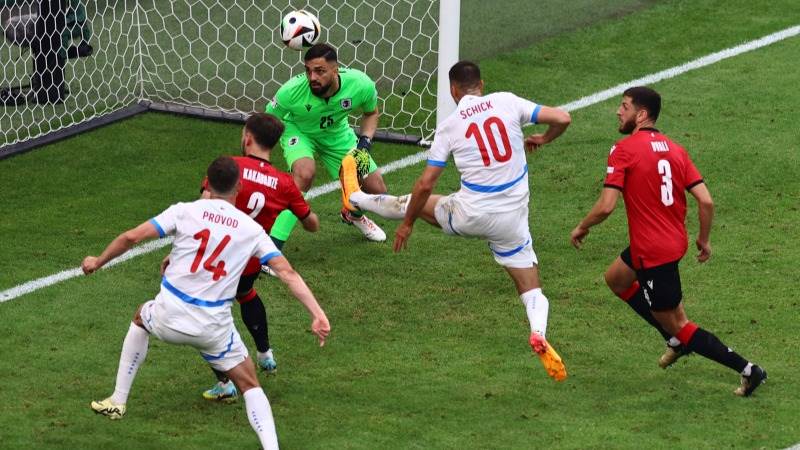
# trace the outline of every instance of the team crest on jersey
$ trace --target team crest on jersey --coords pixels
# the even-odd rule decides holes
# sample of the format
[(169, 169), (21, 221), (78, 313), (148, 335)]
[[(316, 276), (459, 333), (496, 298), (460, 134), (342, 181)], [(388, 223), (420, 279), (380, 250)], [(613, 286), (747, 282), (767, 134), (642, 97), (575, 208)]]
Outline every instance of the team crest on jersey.
[(292, 146), (296, 145), (299, 141), (299, 137), (295, 136), (292, 136), (288, 141), (288, 146)]
[(305, 105), (306, 110), (310, 112), (310, 111), (312, 107), (312, 105), (308, 104)]
[(344, 99), (342, 99), (340, 103), (342, 109), (348, 110), (351, 109), (352, 105), (352, 99), (348, 98)]

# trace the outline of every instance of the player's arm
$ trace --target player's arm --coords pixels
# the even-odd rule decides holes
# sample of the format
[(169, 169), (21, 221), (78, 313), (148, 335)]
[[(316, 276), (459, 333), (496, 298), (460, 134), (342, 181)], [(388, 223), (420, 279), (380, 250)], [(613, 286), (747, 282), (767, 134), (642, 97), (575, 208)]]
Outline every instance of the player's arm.
[(414, 223), (425, 206), (444, 168), (440, 166), (428, 165), (423, 173), (415, 183), (403, 222), (396, 229), (393, 248), (396, 253), (407, 247), (407, 242), (413, 230)]
[(613, 213), (617, 203), (620, 192), (617, 188), (609, 187), (604, 187), (596, 203), (585, 217), (575, 228), (571, 233), (571, 242), (574, 247), (580, 248), (584, 239), (588, 234), (591, 227), (602, 222)]
[(312, 210), (307, 217), (301, 220), (302, 225), (304, 230), (311, 232), (317, 232), (320, 228), (320, 222), (317, 216)]
[(357, 148), (370, 150), (371, 142), (377, 129), (379, 121), (378, 96), (375, 83), (365, 75), (361, 82), (361, 86), (362, 100), (360, 106), (363, 111), (360, 123), (360, 137)]
[(90, 274), (101, 268), (110, 260), (123, 254), (134, 245), (146, 239), (150, 239), (160, 237), (159, 232), (151, 221), (147, 221), (134, 228), (124, 232), (114, 239), (99, 256), (88, 256), (84, 258), (81, 267), (85, 274)]
[[(363, 112), (360, 124), (360, 136), (368, 138), (371, 141), (374, 136), (376, 130), (378, 125), (380, 115), (377, 106), (373, 111), (369, 112)], [(359, 144), (361, 144), (361, 140), (359, 140)], [(367, 147), (368, 151), (370, 149)]]
[(696, 246), (699, 251), (696, 259), (700, 262), (706, 262), (711, 256), (712, 251), (710, 243), (710, 235), (714, 212), (714, 204), (710, 192), (704, 182), (701, 182), (688, 189), (697, 202), (698, 206), (699, 232), (696, 241)]
[(538, 134), (532, 134), (525, 139), (525, 150), (532, 151), (558, 138), (567, 128), (571, 122), (571, 117), (568, 112), (560, 109), (547, 106), (541, 106), (534, 120), (535, 123), (548, 125), (547, 129), (544, 133)]
[(317, 335), (321, 346), (323, 346), (326, 338), (330, 332), (330, 325), (326, 316), (313, 294), (302, 278), (292, 267), (286, 258), (282, 256), (274, 256), (266, 262), (283, 283), (286, 284), (293, 296), (304, 305), (312, 317), (312, 332)]

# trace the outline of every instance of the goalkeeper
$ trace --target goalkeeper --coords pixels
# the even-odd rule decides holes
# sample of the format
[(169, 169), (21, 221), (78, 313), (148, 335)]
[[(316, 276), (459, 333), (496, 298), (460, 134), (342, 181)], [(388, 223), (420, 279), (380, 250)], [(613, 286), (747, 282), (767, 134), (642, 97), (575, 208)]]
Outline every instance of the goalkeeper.
[[(326, 44), (315, 44), (304, 55), (305, 73), (292, 78), (281, 87), (267, 106), (265, 111), (280, 118), (286, 126), (280, 141), (286, 162), (298, 187), (305, 193), (310, 189), (315, 175), (315, 154), (319, 157), (332, 178), (339, 176), (342, 183), (343, 197), (342, 221), (355, 226), (371, 241), (384, 241), (387, 235), (371, 220), (349, 204), (350, 191), (359, 189), (359, 180), (355, 170), (358, 164), (358, 175), (365, 175), (361, 181), (363, 191), (376, 194), (386, 193), (387, 189), (376, 164), (369, 154), (371, 140), (378, 125), (377, 92), (374, 82), (364, 73), (357, 70), (339, 67), (335, 48)], [(279, 247), (287, 240), (298, 219), (287, 209), (279, 215), (269, 233)], [(360, 136), (356, 136), (348, 122), (348, 114), (361, 109)]]

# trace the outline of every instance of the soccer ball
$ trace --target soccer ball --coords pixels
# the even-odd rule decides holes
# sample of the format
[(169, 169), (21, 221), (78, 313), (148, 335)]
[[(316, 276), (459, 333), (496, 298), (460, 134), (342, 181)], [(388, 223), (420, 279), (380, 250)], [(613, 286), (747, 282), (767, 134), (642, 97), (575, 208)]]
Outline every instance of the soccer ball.
[(290, 48), (296, 50), (301, 50), (305, 47), (309, 47), (315, 44), (319, 39), (321, 32), (320, 24), (317, 18), (312, 14), (304, 10), (297, 10), (286, 14), (282, 20), (281, 25), (281, 37), (284, 44)]

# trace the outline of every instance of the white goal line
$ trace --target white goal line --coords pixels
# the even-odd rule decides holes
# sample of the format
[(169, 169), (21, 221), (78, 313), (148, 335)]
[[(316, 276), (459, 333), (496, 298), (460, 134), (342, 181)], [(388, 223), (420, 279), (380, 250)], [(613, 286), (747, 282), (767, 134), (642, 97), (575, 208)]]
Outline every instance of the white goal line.
[[(689, 71), (704, 67), (747, 52), (758, 49), (800, 34), (800, 24), (736, 46), (719, 51), (671, 68), (629, 81), (560, 106), (567, 111), (574, 111), (593, 105), (622, 94), (629, 87), (651, 84), (678, 76)], [(79, 267), (60, 272), (49, 276), (33, 280), (0, 292), (0, 303), (8, 301), (29, 293), (81, 275), (82, 271)], [(172, 242), (171, 238), (164, 238), (146, 243), (131, 250), (107, 264), (105, 268), (118, 264), (140, 255), (165, 247)], [(422, 151), (389, 163), (380, 168), (384, 174), (410, 166), (422, 161), (426, 158), (427, 151)], [(339, 189), (339, 182), (331, 182), (311, 189), (305, 197), (309, 200)]]

